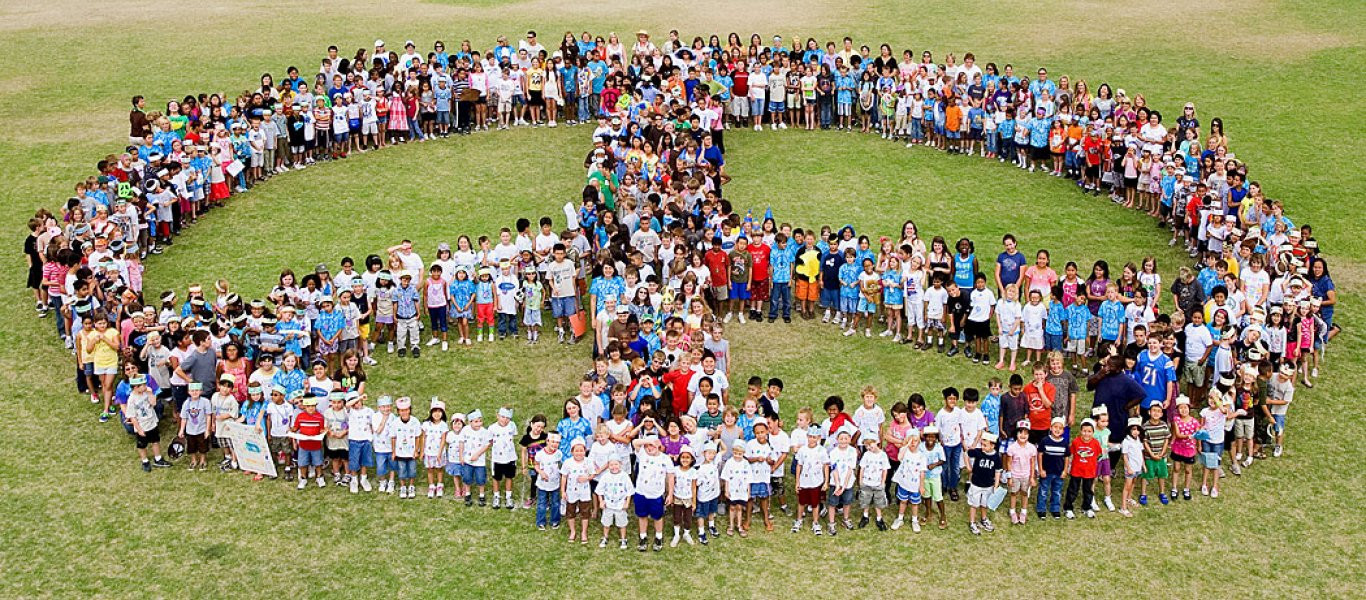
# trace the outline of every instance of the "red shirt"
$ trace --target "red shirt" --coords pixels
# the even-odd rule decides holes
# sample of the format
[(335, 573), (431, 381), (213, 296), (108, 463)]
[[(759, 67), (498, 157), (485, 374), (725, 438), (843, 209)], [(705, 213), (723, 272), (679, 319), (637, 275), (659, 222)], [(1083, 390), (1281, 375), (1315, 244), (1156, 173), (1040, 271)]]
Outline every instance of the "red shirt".
[[(301, 435), (308, 436), (315, 436), (324, 432), (325, 424), (325, 419), (321, 412), (316, 411), (311, 414), (307, 412), (300, 413), (295, 419), (295, 428)], [(299, 440), (299, 449), (304, 450), (312, 451), (322, 449), (322, 440)]]
[(766, 245), (762, 243), (755, 243), (747, 245), (747, 250), (753, 259), (752, 270), (752, 281), (764, 281), (769, 279), (770, 260), (771, 249)]
[(1041, 386), (1032, 380), (1022, 391), (1028, 405), (1028, 415), (1031, 430), (1040, 431), (1049, 429), (1052, 417), (1052, 409), (1045, 404), (1045, 400), (1051, 400), (1056, 398), (1055, 388), (1052, 384), (1046, 381)]
[(671, 390), (671, 404), (674, 415), (681, 415), (686, 413), (691, 403), (688, 390), (692, 377), (697, 372), (690, 369), (678, 369), (665, 373), (661, 378), (661, 382)]
[(709, 269), (711, 280), (711, 286), (716, 287), (726, 287), (730, 284), (728, 275), (729, 261), (728, 253), (718, 247), (714, 248), (706, 252), (704, 256), (704, 262)]
[(1085, 139), (1082, 144), (1086, 160), (1087, 166), (1098, 166), (1101, 161), (1101, 150), (1102, 144), (1098, 138), (1092, 136)]
[(1097, 473), (1098, 460), (1102, 455), (1102, 449), (1098, 440), (1093, 437), (1090, 441), (1085, 441), (1079, 436), (1071, 441), (1071, 454), (1072, 460), (1069, 474), (1074, 477), (1089, 478), (1094, 478)]

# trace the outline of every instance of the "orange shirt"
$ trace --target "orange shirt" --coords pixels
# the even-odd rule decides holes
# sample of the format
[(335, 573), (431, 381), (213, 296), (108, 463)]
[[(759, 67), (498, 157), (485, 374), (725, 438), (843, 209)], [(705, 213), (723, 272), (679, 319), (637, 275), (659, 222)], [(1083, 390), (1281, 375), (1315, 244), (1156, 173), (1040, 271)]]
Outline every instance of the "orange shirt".
[(945, 130), (957, 132), (960, 128), (962, 123), (962, 108), (956, 105), (948, 105), (945, 110)]
[(1032, 380), (1022, 390), (1028, 406), (1028, 418), (1030, 422), (1030, 430), (1040, 431), (1049, 429), (1052, 417), (1052, 407), (1044, 402), (1050, 401), (1057, 397), (1054, 386), (1045, 380), (1041, 386)]

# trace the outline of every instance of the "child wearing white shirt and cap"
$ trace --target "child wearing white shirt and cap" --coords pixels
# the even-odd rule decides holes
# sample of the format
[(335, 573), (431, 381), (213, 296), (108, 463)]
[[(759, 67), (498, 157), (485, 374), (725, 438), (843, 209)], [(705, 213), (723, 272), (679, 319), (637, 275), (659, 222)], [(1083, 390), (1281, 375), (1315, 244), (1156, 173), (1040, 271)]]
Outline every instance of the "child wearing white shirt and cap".
[(496, 422), (487, 428), (491, 439), (491, 449), (490, 453), (493, 465), (493, 509), (500, 508), (499, 497), (500, 486), (504, 491), (505, 503), (507, 510), (512, 510), (516, 507), (512, 497), (513, 481), (516, 475), (516, 448), (514, 440), (517, 432), (516, 424), (512, 422), (513, 411), (511, 407), (505, 406), (498, 410)]
[[(606, 547), (609, 530), (614, 524), (620, 531), (620, 549), (624, 550), (628, 547), (626, 530), (627, 524), (626, 505), (636, 490), (628, 474), (622, 468), (622, 462), (616, 458), (611, 458), (607, 465), (607, 469), (601, 476), (596, 489), (597, 501), (602, 513), (601, 522), (604, 530), (599, 545), (600, 549)], [(559, 434), (550, 434), (555, 438)]]
[[(465, 425), (469, 418), (463, 413), (453, 413), (450, 419), (449, 431), (445, 434), (446, 438), (445, 451), (446, 457), (445, 472), (452, 477), (453, 500), (468, 496), (468, 491), (463, 484), (465, 463), (463, 458)], [(439, 485), (436, 496), (441, 497), (444, 490)]]
[[(533, 459), (536, 465), (536, 487), (537, 499), (535, 520), (538, 531), (545, 531), (547, 525), (556, 529), (560, 527), (561, 456), (560, 450), (561, 434), (553, 432), (548, 434), (546, 445)], [(467, 506), (470, 501), (467, 495)]]
[[(570, 457), (563, 462), (561, 470), (561, 482), (560, 486), (561, 496), (567, 509), (566, 515), (569, 525), (569, 541), (573, 542), (578, 533), (580, 543), (586, 545), (588, 541), (588, 524), (592, 511), (592, 496), (590, 483), (594, 473), (592, 462), (587, 459), (587, 444), (583, 438), (577, 438), (572, 441)], [(576, 528), (576, 523), (582, 526)]]
[(693, 512), (698, 532), (698, 541), (705, 546), (709, 543), (709, 536), (714, 537), (717, 533), (715, 525), (715, 515), (718, 510), (721, 490), (720, 479), (720, 466), (717, 457), (718, 444), (714, 441), (707, 441), (702, 446), (702, 460), (697, 469), (697, 498)]
[[(468, 413), (468, 426), (464, 431), (463, 450), (463, 457), (465, 465), (463, 478), (465, 486), (477, 486), (479, 494), (479, 506), (486, 506), (486, 488), (487, 478), (486, 457), (492, 444), (492, 436), (489, 429), (483, 426), (482, 412), (476, 409)], [(466, 495), (465, 502), (466, 507), (473, 505), (473, 493)]]

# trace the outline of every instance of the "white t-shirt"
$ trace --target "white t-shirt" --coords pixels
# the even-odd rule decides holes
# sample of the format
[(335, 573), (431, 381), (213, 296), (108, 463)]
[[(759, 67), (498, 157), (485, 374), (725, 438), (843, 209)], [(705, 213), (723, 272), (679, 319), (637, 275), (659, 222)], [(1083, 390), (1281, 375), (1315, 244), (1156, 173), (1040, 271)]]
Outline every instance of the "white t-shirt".
[(376, 410), (372, 416), (371, 429), (373, 433), (373, 450), (377, 453), (393, 453), (393, 423), (398, 420), (398, 416), (392, 413), (386, 415)]
[(1207, 327), (1192, 323), (1186, 325), (1184, 330), (1186, 334), (1186, 342), (1185, 357), (1187, 361), (1198, 361), (1204, 354), (1207, 348), (1214, 343), (1212, 335)]
[(597, 494), (603, 498), (604, 509), (612, 510), (624, 510), (628, 501), (635, 492), (635, 488), (627, 472), (623, 470), (617, 473), (607, 472), (603, 473), (597, 487)]
[[(790, 454), (791, 450), (791, 441), (787, 433), (779, 430), (770, 435), (769, 442), (773, 449), (773, 456), (775, 459), (782, 455)], [(784, 474), (783, 468), (786, 460), (785, 456), (783, 462), (776, 464), (772, 467), (771, 478), (782, 478)]]
[(348, 409), (347, 413), (348, 417), (348, 439), (352, 441), (372, 441), (374, 436), (373, 429), (373, 422), (376, 412), (369, 407), (363, 406), (359, 408)]
[(855, 482), (856, 468), (858, 461), (858, 454), (856, 449), (852, 446), (841, 448), (837, 446), (830, 449), (828, 453), (832, 471), (830, 483), (831, 487), (842, 487), (846, 489), (852, 488)]
[(422, 433), (421, 423), (417, 418), (411, 417), (405, 422), (400, 418), (394, 418), (391, 431), (394, 437), (394, 456), (398, 458), (415, 458), (417, 449), (416, 444), (417, 439)]
[(559, 489), (561, 482), (561, 456), (559, 451), (551, 452), (547, 449), (542, 449), (534, 458), (537, 473), (536, 486), (538, 490), (553, 491)]
[(720, 496), (720, 484), (719, 471), (715, 461), (711, 463), (703, 463), (696, 468), (697, 473), (695, 477), (698, 483), (697, 501), (704, 502), (714, 500)]
[(999, 326), (999, 330), (1002, 335), (1008, 335), (1019, 332), (1019, 322), (1022, 318), (1023, 311), (1019, 302), (1011, 300), (1002, 300), (997, 305), (997, 317)]
[(761, 442), (756, 438), (745, 443), (745, 459), (756, 458), (762, 461), (750, 463), (751, 473), (751, 481), (757, 483), (767, 483), (772, 471), (771, 467), (766, 461), (776, 456), (771, 442)]
[(448, 464), (459, 465), (463, 465), (463, 446), (464, 434), (463, 431), (457, 432), (453, 430), (449, 431), (445, 434), (446, 440), (446, 460)]
[(860, 440), (872, 438), (873, 439), (880, 439), (880, 428), (886, 419), (885, 413), (880, 406), (875, 405), (871, 408), (865, 408), (862, 404), (854, 411), (853, 420), (859, 431), (860, 436)]
[(666, 492), (666, 480), (669, 473), (674, 469), (671, 459), (662, 453), (651, 456), (643, 450), (637, 453), (638, 471), (636, 481), (636, 492), (646, 498), (662, 498)]
[(484, 447), (492, 442), (492, 436), (488, 428), (477, 429), (470, 427), (463, 430), (464, 440), (464, 463), (474, 466), (481, 466), (485, 464), (487, 452), (484, 451)]
[[(571, 458), (563, 462), (562, 469), (562, 475), (565, 481), (565, 502), (583, 502), (591, 500), (590, 480), (594, 470), (592, 463), (586, 457), (581, 461)], [(585, 478), (581, 482), (580, 478)]]
[(587, 457), (592, 466), (595, 473), (598, 473), (595, 479), (600, 480), (606, 472), (606, 467), (613, 459), (618, 458), (617, 449), (615, 445), (610, 442), (598, 443), (595, 441), (589, 449)]
[(801, 468), (801, 475), (798, 482), (799, 488), (808, 489), (820, 487), (823, 482), (827, 464), (829, 464), (829, 454), (823, 446), (818, 445), (814, 447), (804, 446), (797, 451), (796, 460)]
[(442, 443), (446, 434), (449, 430), (449, 426), (443, 421), (439, 422), (423, 421), (421, 425), (421, 429), (424, 436), (424, 446), (423, 448), (424, 456), (437, 456), (441, 454)]
[(968, 411), (964, 409), (955, 411), (957, 413), (962, 435), (964, 448), (970, 447), (976, 444), (981, 433), (987, 429), (987, 422), (983, 412), (980, 410)]
[(980, 322), (984, 322), (990, 319), (991, 308), (997, 303), (993, 292), (987, 288), (983, 289), (973, 289), (970, 294), (970, 311), (968, 317), (969, 321)]
[(492, 440), (492, 447), (490, 452), (492, 460), (495, 464), (515, 463), (517, 458), (516, 448), (514, 438), (516, 431), (516, 424), (510, 420), (507, 425), (503, 426), (496, 422), (487, 428)]
[(727, 460), (721, 472), (721, 479), (725, 482), (728, 498), (732, 501), (747, 501), (750, 497), (749, 488), (752, 478), (752, 473), (749, 463), (742, 459), (738, 459), (733, 457)]
[(674, 497), (681, 500), (691, 500), (694, 494), (693, 485), (697, 480), (699, 475), (699, 469), (695, 467), (685, 470), (677, 467), (674, 471)]
[(937, 288), (932, 287), (924, 291), (925, 315), (927, 319), (941, 320), (944, 315), (944, 309), (948, 299), (948, 294), (946, 289), (942, 287)]
[(886, 473), (890, 468), (890, 462), (885, 452), (879, 449), (875, 451), (867, 451), (859, 461), (860, 473), (860, 485), (870, 487), (883, 487)]
[(892, 481), (908, 492), (917, 494), (924, 476), (926, 463), (924, 455), (916, 450), (902, 449), (899, 453), (900, 464), (897, 470), (893, 475)]
[(935, 422), (940, 431), (941, 444), (948, 446), (956, 446), (961, 444), (963, 440), (961, 421), (963, 411), (959, 410), (955, 410), (951, 412), (946, 409), (941, 409), (936, 413)]

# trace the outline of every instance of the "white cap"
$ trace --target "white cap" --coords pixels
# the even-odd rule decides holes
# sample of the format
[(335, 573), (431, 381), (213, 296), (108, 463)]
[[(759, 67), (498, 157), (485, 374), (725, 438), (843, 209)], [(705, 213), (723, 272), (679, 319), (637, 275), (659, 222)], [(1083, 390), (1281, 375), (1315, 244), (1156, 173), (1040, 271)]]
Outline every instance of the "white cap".
[(1190, 405), (1190, 398), (1184, 395), (1179, 395), (1175, 400), (1175, 404), (1178, 406), (1186, 405)]
[(375, 46), (383, 46), (385, 45), (382, 39), (376, 39), (374, 43)]
[(998, 436), (995, 434), (988, 432), (981, 434), (982, 441), (994, 443), (997, 442)]
[(475, 409), (468, 413), (468, 420), (471, 421), (478, 419), (482, 419), (482, 413), (479, 409)]

